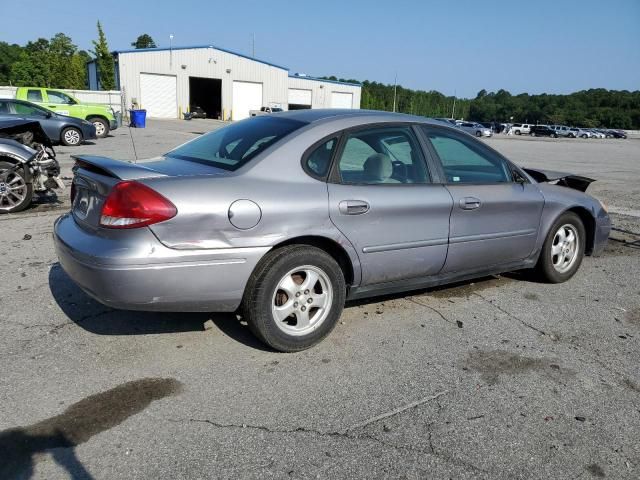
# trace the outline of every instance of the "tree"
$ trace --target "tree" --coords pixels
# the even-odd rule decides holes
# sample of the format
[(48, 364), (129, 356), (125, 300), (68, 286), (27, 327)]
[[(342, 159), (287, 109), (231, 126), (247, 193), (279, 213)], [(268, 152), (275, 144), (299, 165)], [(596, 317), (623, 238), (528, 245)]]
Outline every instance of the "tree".
[(98, 40), (92, 42), (94, 46), (93, 54), (95, 55), (100, 84), (103, 90), (115, 90), (115, 63), (112, 55), (109, 49), (105, 34), (99, 21), (97, 22), (98, 36)]
[(145, 33), (137, 37), (136, 41), (130, 44), (136, 49), (157, 48), (155, 43), (151, 36)]
[(11, 81), (11, 74), (12, 66), (20, 59), (23, 48), (16, 44), (11, 44), (4, 42), (0, 42), (0, 85), (8, 85)]

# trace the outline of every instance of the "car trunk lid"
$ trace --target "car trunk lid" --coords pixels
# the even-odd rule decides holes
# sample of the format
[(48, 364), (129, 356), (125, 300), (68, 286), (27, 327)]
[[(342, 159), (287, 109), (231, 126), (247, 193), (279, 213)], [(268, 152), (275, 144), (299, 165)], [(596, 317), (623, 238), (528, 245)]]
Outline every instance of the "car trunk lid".
[(147, 162), (135, 163), (113, 159), (108, 157), (88, 155), (77, 155), (72, 157), (77, 161), (73, 169), (74, 175), (72, 187), (72, 213), (77, 222), (87, 227), (96, 228), (100, 227), (100, 218), (105, 201), (115, 185), (123, 181), (144, 181), (149, 179), (178, 176), (209, 175), (219, 176), (227, 172), (216, 168), (177, 159), (160, 157)]

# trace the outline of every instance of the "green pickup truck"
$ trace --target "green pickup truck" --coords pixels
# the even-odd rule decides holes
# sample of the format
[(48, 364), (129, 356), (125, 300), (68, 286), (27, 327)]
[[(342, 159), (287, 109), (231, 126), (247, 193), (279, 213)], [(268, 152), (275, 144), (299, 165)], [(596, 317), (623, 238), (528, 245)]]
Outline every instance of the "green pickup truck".
[(100, 138), (106, 137), (111, 130), (117, 129), (117, 122), (115, 117), (115, 113), (111, 107), (106, 105), (83, 103), (66, 93), (55, 89), (35, 87), (19, 87), (16, 92), (16, 99), (25, 100), (36, 104), (53, 111), (59, 114), (83, 119), (92, 122), (96, 128), (96, 135)]

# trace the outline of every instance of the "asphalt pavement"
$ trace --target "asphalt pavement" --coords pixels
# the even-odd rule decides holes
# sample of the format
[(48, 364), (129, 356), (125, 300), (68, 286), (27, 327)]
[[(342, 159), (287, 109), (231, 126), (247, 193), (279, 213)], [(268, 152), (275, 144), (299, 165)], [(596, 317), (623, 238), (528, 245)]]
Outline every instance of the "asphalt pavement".
[[(71, 282), (56, 261), (51, 238), (53, 220), (68, 207), (68, 196), (46, 201), (25, 212), (0, 218), (0, 478), (127, 478), (479, 478), (638, 479), (640, 474), (640, 140), (508, 138), (500, 136), (485, 141), (519, 164), (580, 173), (599, 180), (588, 189), (609, 205), (614, 224), (611, 240), (602, 257), (586, 258), (574, 279), (560, 286), (537, 283), (518, 273), (349, 304), (334, 332), (317, 347), (294, 355), (268, 351), (233, 314), (167, 314), (115, 311), (92, 300)], [(157, 155), (221, 124), (213, 121), (149, 121), (146, 130), (118, 129), (108, 138), (75, 148), (58, 147), (65, 177), (70, 175), (71, 153), (92, 153), (130, 160)]]

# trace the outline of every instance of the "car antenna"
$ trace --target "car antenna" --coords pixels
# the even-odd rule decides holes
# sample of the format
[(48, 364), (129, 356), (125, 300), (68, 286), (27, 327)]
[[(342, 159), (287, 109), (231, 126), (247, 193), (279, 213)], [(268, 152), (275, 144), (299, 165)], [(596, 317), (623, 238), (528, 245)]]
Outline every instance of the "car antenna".
[[(135, 157), (134, 163), (137, 163), (138, 158), (134, 140), (131, 128), (132, 122), (130, 117), (129, 126), (128, 124), (130, 138), (131, 140), (133, 150), (134, 154), (134, 159)], [(131, 106), (134, 107), (134, 105)]]

